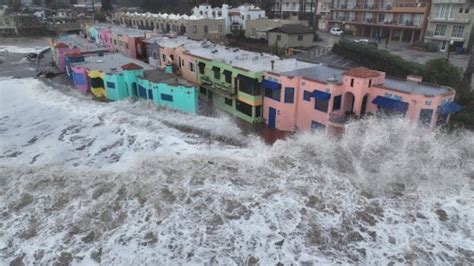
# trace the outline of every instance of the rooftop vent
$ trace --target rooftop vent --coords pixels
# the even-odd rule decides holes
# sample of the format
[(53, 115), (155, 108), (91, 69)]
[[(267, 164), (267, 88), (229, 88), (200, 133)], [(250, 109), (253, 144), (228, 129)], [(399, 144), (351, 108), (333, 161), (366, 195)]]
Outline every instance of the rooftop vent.
[(234, 52), (238, 52), (239, 50), (239, 48), (237, 48), (232, 51)]
[(218, 50), (212, 50), (213, 55), (214, 54), (218, 52)]
[(99, 59), (98, 58), (97, 63), (103, 63), (105, 61), (100, 59)]

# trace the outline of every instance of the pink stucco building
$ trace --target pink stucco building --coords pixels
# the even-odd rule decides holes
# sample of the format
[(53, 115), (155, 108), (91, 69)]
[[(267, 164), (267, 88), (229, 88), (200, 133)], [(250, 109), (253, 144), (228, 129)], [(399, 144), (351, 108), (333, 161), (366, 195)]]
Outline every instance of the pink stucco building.
[(337, 132), (343, 129), (345, 123), (351, 119), (357, 119), (367, 115), (383, 113), (388, 114), (398, 114), (427, 127), (432, 128), (440, 124), (444, 124), (448, 121), (450, 113), (459, 111), (459, 106), (453, 103), (455, 93), (453, 89), (447, 87), (423, 83), (420, 77), (412, 76), (402, 79), (387, 78), (385, 73), (364, 68), (356, 68), (348, 70), (343, 70), (320, 65), (315, 65), (311, 67), (282, 73), (265, 72), (263, 84), (265, 94), (264, 101), (264, 121), (271, 128), (275, 128), (286, 131), (307, 130), (322, 128)]

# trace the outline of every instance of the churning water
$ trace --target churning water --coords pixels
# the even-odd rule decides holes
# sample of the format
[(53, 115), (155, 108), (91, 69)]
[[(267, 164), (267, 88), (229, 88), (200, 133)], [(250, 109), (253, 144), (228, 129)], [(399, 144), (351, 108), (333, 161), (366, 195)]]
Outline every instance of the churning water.
[(268, 265), (296, 263), (429, 264), (474, 264), (473, 220), (474, 136), (472, 132), (459, 130), (451, 133), (425, 131), (403, 119), (382, 120), (374, 118), (350, 124), (344, 136), (338, 140), (321, 133), (297, 135), (268, 147), (255, 136), (244, 136), (232, 120), (225, 116), (214, 118), (188, 115), (157, 108), (146, 102), (99, 103), (65, 88), (53, 88), (33, 79), (3, 79), (0, 85), (0, 264), (15, 262), (47, 264), (59, 263), (120, 265), (141, 264), (173, 265), (178, 264), (255, 264)]

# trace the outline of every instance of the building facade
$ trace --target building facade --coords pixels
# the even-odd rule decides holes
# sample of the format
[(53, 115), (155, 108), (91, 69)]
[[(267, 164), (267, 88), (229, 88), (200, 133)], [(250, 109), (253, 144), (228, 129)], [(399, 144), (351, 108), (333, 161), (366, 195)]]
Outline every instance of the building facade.
[(372, 38), (380, 37), (398, 41), (408, 42), (412, 43), (423, 39), (430, 10), (430, 0), (332, 0), (330, 15), (325, 18), (326, 22), (327, 30), (333, 27), (339, 27), (345, 32), (357, 36)]
[(244, 30), (248, 21), (267, 17), (266, 16), (265, 11), (253, 5), (248, 4), (237, 6), (239, 7), (231, 8), (227, 4), (223, 4), (222, 7), (217, 7), (213, 8), (208, 4), (202, 4), (192, 9), (192, 15), (197, 17), (202, 16), (211, 19), (224, 19), (225, 32), (226, 34), (239, 31)]
[(267, 33), (269, 30), (289, 24), (299, 24), (307, 26), (307, 21), (277, 19), (261, 18), (258, 19), (247, 21), (245, 28), (245, 35), (247, 38), (258, 39), (267, 39)]
[(470, 35), (472, 34), (474, 19), (474, 2), (467, 0), (432, 0), (432, 5), (429, 20), (425, 37), (425, 41), (433, 43), (437, 45), (440, 51), (447, 51), (449, 46), (453, 50), (464, 51), (468, 48)]
[(297, 70), (279, 74), (270, 72), (265, 72), (265, 79), (263, 83), (265, 97), (264, 102), (263, 116), (266, 124), (271, 128), (276, 128), (287, 131), (306, 131), (314, 129), (325, 129), (335, 132), (339, 132), (343, 130), (346, 123), (354, 119), (358, 119), (365, 116), (383, 113), (389, 115), (400, 115), (429, 128), (446, 124), (450, 114), (460, 110), (459, 106), (453, 103), (455, 92), (452, 88), (422, 83), (420, 77), (408, 76), (406, 80), (386, 78), (385, 73), (364, 68), (357, 68), (349, 70), (344, 70), (318, 65), (305, 69)]
[(225, 21), (223, 17), (211, 18), (202, 16), (166, 14), (138, 13), (116, 13), (114, 19), (119, 24), (134, 28), (153, 31), (162, 34), (185, 35), (192, 39), (200, 40), (209, 39), (220, 41), (226, 33), (225, 30)]
[(289, 24), (269, 30), (267, 33), (268, 46), (276, 45), (280, 48), (291, 48), (302, 47), (304, 48), (313, 46), (314, 31), (307, 27), (300, 24)]

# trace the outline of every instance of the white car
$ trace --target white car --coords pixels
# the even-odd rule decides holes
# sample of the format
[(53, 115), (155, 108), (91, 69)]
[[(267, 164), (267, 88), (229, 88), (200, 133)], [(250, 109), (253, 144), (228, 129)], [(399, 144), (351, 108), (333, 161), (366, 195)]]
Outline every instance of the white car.
[(369, 42), (369, 40), (367, 39), (357, 39), (355, 40), (354, 41), (354, 42), (359, 43), (363, 43), (368, 44)]
[(343, 33), (342, 29), (338, 28), (331, 28), (330, 30), (330, 34), (336, 35), (339, 36), (343, 34)]

